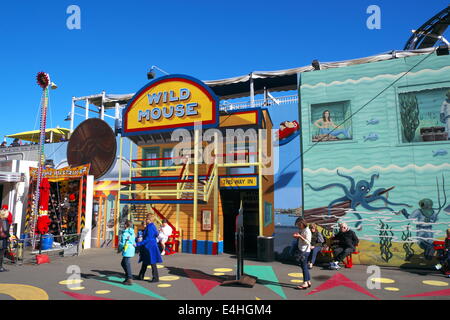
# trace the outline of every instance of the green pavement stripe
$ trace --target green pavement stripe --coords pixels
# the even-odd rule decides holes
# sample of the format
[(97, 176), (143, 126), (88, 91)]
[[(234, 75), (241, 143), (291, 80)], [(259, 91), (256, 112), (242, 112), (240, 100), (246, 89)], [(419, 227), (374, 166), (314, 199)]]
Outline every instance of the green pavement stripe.
[(113, 282), (109, 282), (112, 281), (116, 281), (120, 282), (124, 281), (124, 278), (120, 278), (111, 276), (107, 278), (110, 280), (110, 281), (106, 281), (96, 280), (98, 281), (107, 284), (119, 287), (123, 289), (135, 292), (141, 294), (149, 296), (162, 300), (167, 300), (167, 298), (160, 296), (157, 294), (138, 284), (134, 283), (131, 285), (124, 285), (119, 283)]
[[(273, 282), (279, 283), (279, 281), (276, 275), (271, 266), (244, 266), (244, 273), (249, 275), (253, 275), (259, 279), (268, 281)], [(281, 286), (277, 285), (269, 284), (263, 285), (273, 291), (280, 296), (285, 299), (287, 299), (287, 298)]]

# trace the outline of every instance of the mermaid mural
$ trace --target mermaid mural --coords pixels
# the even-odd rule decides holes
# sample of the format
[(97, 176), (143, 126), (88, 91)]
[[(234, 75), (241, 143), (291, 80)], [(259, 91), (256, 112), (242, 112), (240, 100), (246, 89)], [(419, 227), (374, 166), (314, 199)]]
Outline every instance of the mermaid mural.
[(329, 110), (325, 110), (322, 114), (322, 118), (319, 119), (314, 122), (314, 124), (318, 129), (319, 127), (319, 134), (321, 135), (325, 135), (332, 136), (337, 138), (339, 135), (343, 135), (345, 139), (351, 139), (350, 128), (344, 129), (340, 126), (338, 126), (332, 121)]
[[(361, 180), (356, 183), (354, 178), (341, 174), (337, 169), (337, 175), (347, 179), (351, 182), (349, 188), (345, 185), (341, 183), (333, 183), (317, 188), (313, 187), (308, 183), (305, 184), (316, 192), (334, 187), (338, 187), (342, 189), (344, 193), (344, 196), (330, 202), (328, 206), (328, 216), (332, 216), (331, 212), (333, 205), (344, 202), (350, 201), (350, 208), (356, 211), (356, 207), (360, 205), (364, 208), (371, 211), (385, 210), (394, 211), (391, 207), (386, 206), (382, 207), (375, 207), (370, 204), (371, 203), (378, 200), (382, 200), (386, 204), (394, 206), (401, 206), (412, 207), (405, 203), (395, 203), (388, 200), (383, 194), (392, 189), (378, 188), (371, 195), (370, 192), (375, 183), (375, 179), (380, 178), (378, 173), (372, 175), (370, 182), (365, 180)], [(352, 212), (358, 220), (354, 228), (361, 229), (362, 218), (360, 214), (356, 212)]]

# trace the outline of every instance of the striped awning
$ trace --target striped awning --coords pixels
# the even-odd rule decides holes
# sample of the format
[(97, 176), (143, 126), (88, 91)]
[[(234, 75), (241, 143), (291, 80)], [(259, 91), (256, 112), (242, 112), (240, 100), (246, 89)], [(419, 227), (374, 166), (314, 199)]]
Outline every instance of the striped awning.
[(24, 180), (24, 175), (23, 173), (9, 172), (1, 172), (0, 170), (0, 182), (23, 182)]

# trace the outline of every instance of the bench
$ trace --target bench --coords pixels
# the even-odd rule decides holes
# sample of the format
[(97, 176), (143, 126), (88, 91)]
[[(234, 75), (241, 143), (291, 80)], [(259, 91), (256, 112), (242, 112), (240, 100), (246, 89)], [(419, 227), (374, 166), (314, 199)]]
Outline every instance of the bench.
[[(445, 241), (435, 241), (433, 242), (434, 250), (437, 251), (437, 252), (441, 250), (443, 255), (445, 248)], [(442, 272), (446, 275), (450, 275), (450, 269), (447, 269), (447, 271), (444, 270), (444, 268), (442, 268)]]
[[(351, 268), (353, 267), (353, 263), (352, 256), (354, 254), (358, 254), (361, 252), (357, 251), (357, 247), (355, 250), (355, 251), (350, 254), (345, 258), (343, 262), (346, 269), (347, 268)], [(330, 249), (326, 250), (323, 249), (321, 252), (324, 253), (328, 253), (331, 255), (332, 255), (334, 251)]]
[(168, 238), (167, 242), (165, 243), (165, 247), (166, 255), (171, 255), (178, 252), (179, 250), (179, 246), (180, 242), (179, 240), (180, 232), (178, 231), (173, 231), (171, 235)]

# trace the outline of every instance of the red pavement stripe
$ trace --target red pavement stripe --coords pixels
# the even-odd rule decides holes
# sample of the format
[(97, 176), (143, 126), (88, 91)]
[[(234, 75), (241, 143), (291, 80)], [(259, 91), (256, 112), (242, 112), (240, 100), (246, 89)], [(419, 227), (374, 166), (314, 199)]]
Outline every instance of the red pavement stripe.
[(422, 293), (410, 295), (402, 296), (407, 298), (410, 297), (419, 297), (436, 296), (450, 296), (450, 289), (443, 289), (445, 290), (441, 290), (435, 291)]
[(94, 296), (83, 294), (73, 292), (63, 291), (62, 291), (63, 293), (72, 297), (78, 300), (116, 300), (114, 299), (106, 298)]

